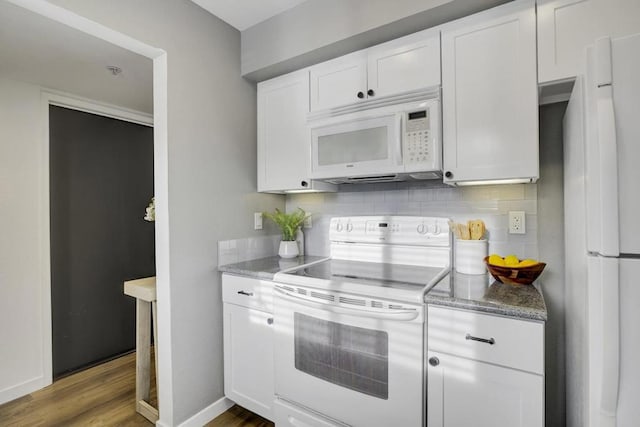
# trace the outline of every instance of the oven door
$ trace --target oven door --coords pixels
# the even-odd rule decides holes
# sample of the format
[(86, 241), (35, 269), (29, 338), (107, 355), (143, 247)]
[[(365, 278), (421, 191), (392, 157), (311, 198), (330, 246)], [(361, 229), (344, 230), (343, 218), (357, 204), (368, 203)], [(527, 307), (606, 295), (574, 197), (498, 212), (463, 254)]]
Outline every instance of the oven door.
[(402, 307), (378, 308), (359, 306), (354, 296), (343, 297), (308, 288), (306, 293), (276, 284), (274, 299), (275, 349), (275, 393), (280, 397), (351, 426), (384, 427), (392, 426), (417, 427), (423, 426), (424, 388), (423, 354), (424, 340), (424, 306), (401, 303)]
[(404, 171), (402, 159), (401, 130), (402, 115), (398, 113), (390, 113), (385, 115), (364, 118), (360, 117), (347, 118), (341, 117), (339, 122), (334, 118), (320, 125), (316, 124), (311, 130), (312, 142), (312, 167), (311, 178), (318, 179), (399, 173)]

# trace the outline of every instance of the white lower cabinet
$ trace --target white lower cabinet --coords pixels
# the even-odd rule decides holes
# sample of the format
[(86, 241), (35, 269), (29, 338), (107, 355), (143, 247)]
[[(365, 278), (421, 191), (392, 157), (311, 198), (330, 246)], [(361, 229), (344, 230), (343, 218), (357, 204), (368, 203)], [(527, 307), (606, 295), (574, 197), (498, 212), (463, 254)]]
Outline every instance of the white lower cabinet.
[[(243, 278), (224, 274), (223, 282), (224, 366), (224, 389), (226, 397), (243, 407), (270, 420), (274, 419), (273, 407), (274, 399), (273, 324), (273, 314), (263, 310), (265, 306), (260, 306), (259, 301), (267, 299), (263, 294), (272, 292), (271, 283), (248, 278)], [(245, 303), (241, 298), (246, 298), (245, 306), (239, 304)], [(231, 300), (236, 303), (227, 302)]]
[(544, 322), (516, 319), (428, 305), (427, 400), (427, 427), (456, 427), (463, 426), (486, 427), (543, 427), (545, 422), (544, 401)]
[(460, 357), (429, 351), (428, 356), (429, 363), (428, 372), (428, 388), (427, 423), (428, 427), (458, 427), (463, 426), (486, 427), (544, 427), (544, 382), (542, 376)]

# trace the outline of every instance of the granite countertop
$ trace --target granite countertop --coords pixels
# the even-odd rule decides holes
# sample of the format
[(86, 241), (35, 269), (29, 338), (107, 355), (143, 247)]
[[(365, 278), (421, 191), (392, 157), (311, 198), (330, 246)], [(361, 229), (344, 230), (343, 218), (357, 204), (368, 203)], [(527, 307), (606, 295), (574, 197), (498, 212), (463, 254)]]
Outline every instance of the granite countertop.
[(300, 266), (317, 262), (327, 259), (326, 257), (314, 256), (300, 256), (288, 259), (284, 259), (278, 256), (269, 257), (219, 266), (217, 271), (266, 280), (273, 280), (274, 275), (277, 273), (300, 267)]
[[(442, 282), (427, 293), (424, 301), (428, 304), (437, 305), (526, 319), (542, 321), (547, 321), (547, 312), (545, 302), (539, 284), (530, 285), (515, 285), (503, 284), (494, 280), (489, 274), (481, 275), (467, 275), (454, 272), (446, 278)], [(276, 273), (295, 269), (301, 266), (318, 262), (328, 258), (317, 256), (301, 256), (289, 259), (283, 259), (278, 256), (264, 258), (219, 266), (218, 270), (222, 272), (265, 280), (272, 280)]]
[(457, 273), (451, 273), (452, 284), (442, 283), (432, 289), (425, 297), (425, 303), (434, 305), (445, 306), (519, 318), (543, 321), (547, 321), (547, 308), (538, 282), (533, 285), (516, 285), (504, 284), (494, 280), (489, 274), (483, 275), (468, 275)]

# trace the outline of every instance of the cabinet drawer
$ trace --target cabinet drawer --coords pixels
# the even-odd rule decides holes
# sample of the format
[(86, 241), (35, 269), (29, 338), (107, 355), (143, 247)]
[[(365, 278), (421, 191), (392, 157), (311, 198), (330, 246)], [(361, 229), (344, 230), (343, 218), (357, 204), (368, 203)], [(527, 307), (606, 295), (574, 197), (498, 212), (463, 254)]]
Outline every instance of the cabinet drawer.
[[(519, 320), (483, 314), (462, 310), (450, 309), (428, 305), (428, 346), (431, 350), (518, 369), (544, 375), (544, 324), (539, 322)], [(492, 343), (472, 339), (492, 340)]]
[(274, 404), (275, 422), (276, 426), (281, 427), (346, 427), (345, 424), (334, 422), (319, 415), (306, 412), (291, 405), (277, 398)]
[(223, 302), (260, 310), (273, 313), (273, 282), (256, 279), (226, 274), (222, 274), (222, 294)]

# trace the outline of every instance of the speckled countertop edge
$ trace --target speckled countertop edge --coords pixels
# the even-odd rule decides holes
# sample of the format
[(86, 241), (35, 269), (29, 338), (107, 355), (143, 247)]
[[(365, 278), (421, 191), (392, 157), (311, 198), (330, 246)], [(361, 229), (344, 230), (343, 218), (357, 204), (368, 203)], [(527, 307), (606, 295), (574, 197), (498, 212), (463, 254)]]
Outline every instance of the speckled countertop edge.
[(543, 321), (547, 321), (547, 310), (539, 282), (533, 286), (525, 285), (512, 285), (495, 282), (487, 288), (484, 297), (477, 299), (469, 299), (437, 294), (427, 294), (424, 300), (427, 304), (457, 308), (517, 318)]
[(301, 266), (318, 262), (327, 259), (326, 257), (314, 256), (299, 256), (295, 258), (285, 259), (275, 256), (264, 258), (219, 266), (217, 271), (238, 275), (265, 280), (273, 280), (274, 275), (279, 272), (297, 268)]

